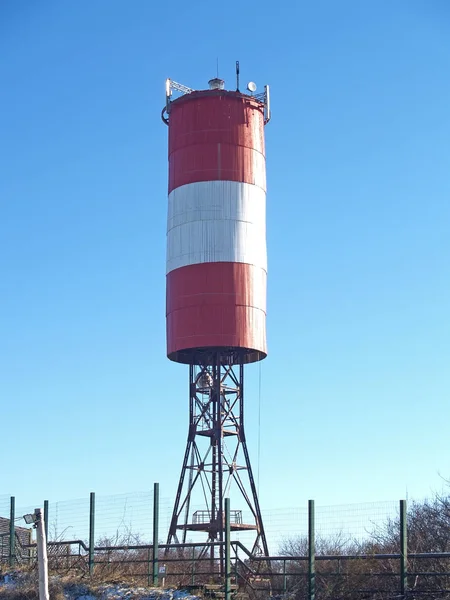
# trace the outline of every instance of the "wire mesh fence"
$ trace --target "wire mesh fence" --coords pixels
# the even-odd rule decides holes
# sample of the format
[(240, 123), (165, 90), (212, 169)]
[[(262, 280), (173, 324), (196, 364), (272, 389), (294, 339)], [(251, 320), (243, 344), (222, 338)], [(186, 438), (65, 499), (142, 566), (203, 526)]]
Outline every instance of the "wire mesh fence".
[[(311, 502), (309, 506), (272, 509), (262, 513), (269, 546), (270, 559), (253, 552), (251, 538), (256, 532), (233, 532), (232, 547), (233, 585), (264, 586), (272, 593), (294, 593), (296, 598), (311, 598), (311, 580), (320, 590), (320, 598), (350, 598), (349, 592), (353, 590), (379, 598), (406, 597), (403, 592), (407, 588), (423, 596), (450, 593), (450, 543), (438, 552), (425, 544), (429, 538), (417, 537), (413, 519), (429, 519), (435, 514), (445, 544), (450, 530), (441, 519), (443, 510), (447, 507), (447, 499), (441, 499), (432, 504), (413, 504), (408, 515), (405, 502), (381, 502), (317, 507)], [(214, 578), (223, 581), (223, 565), (224, 541), (207, 545), (204, 533), (190, 532), (185, 536), (180, 534), (180, 546), (165, 548), (173, 506), (171, 498), (159, 498), (159, 512), (154, 516), (154, 492), (145, 491), (111, 496), (90, 496), (70, 501), (42, 503), (47, 516), (49, 565), (56, 574), (80, 573), (84, 576), (94, 572), (105, 576), (137, 578), (148, 584), (159, 580), (154, 566), (166, 562), (169, 570), (164, 575), (171, 585), (200, 585)], [(33, 513), (39, 503), (25, 505), (15, 502), (14, 498), (0, 495), (0, 519), (4, 563), (32, 565), (36, 559), (35, 544), (30, 535), (32, 529), (24, 523), (22, 516)], [(408, 517), (411, 521), (411, 549), (407, 550), (405, 532)], [(10, 544), (11, 517), (15, 528), (14, 543)], [(250, 522), (252, 515), (242, 512), (243, 523)], [(154, 534), (158, 534), (160, 550), (154, 542)], [(189, 511), (194, 513), (199, 508), (192, 505)]]
[(10, 504), (10, 500), (11, 496), (9, 495), (0, 495), (0, 517), (9, 517)]
[[(153, 534), (153, 490), (115, 495), (95, 497), (95, 540), (103, 545), (138, 544), (147, 544), (151, 542)], [(351, 543), (362, 543), (370, 538), (390, 520), (395, 520), (398, 516), (398, 501), (378, 502), (317, 507), (315, 521), (317, 540), (326, 540), (342, 548)], [(81, 540), (87, 543), (89, 536), (90, 512), (90, 497), (48, 503), (48, 541)], [(308, 513), (307, 506), (263, 510), (263, 523), (271, 554), (280, 553), (290, 542), (308, 537)], [(169, 527), (172, 514), (173, 500), (163, 496), (159, 501), (159, 529), (161, 541), (165, 541)], [(20, 522), (20, 516), (33, 512), (35, 508), (44, 503), (20, 504), (16, 502), (15, 513), (18, 525), (24, 526), (24, 521)], [(10, 496), (2, 495), (0, 499), (0, 517), (10, 519)], [(251, 545), (252, 532), (236, 532), (233, 538), (245, 545)], [(184, 542), (205, 542), (203, 533), (188, 532)], [(248, 511), (242, 511), (244, 522), (251, 522), (254, 516)], [(202, 507), (191, 506), (191, 513)]]
[[(395, 501), (385, 501), (344, 505), (318, 506), (316, 510), (315, 522), (316, 536), (318, 540), (327, 542), (343, 549), (351, 545), (360, 545), (370, 539), (391, 520), (398, 518), (399, 504)], [(282, 508), (262, 511), (263, 522), (268, 543), (271, 554), (281, 553), (293, 542), (306, 538), (308, 533), (308, 508), (304, 507), (298, 507)], [(235, 539), (245, 544), (249, 538), (248, 533), (236, 534)], [(243, 511), (244, 522), (251, 522), (252, 515)]]
[(387, 519), (398, 517), (399, 505), (398, 501), (392, 501), (390, 502), (375, 502), (347, 505), (316, 507), (316, 534), (323, 537), (343, 535), (360, 542), (366, 540), (374, 531), (385, 523)]
[[(153, 491), (145, 491), (109, 496), (95, 496), (95, 536), (98, 541), (112, 542), (149, 543), (153, 534)], [(48, 520), (47, 525), (49, 541), (80, 540), (87, 542), (89, 535), (90, 513), (90, 496), (83, 498), (48, 503)], [(160, 498), (160, 521), (162, 530), (169, 528), (171, 509), (170, 498)], [(23, 505), (16, 505), (15, 513), (18, 523), (21, 516), (33, 512), (37, 506), (43, 506), (43, 501), (31, 504)], [(0, 496), (0, 515), (9, 519), (10, 507), (10, 496)]]
[(2, 561), (8, 559), (10, 550), (9, 547), (9, 529), (10, 507), (10, 496), (5, 495), (1, 495), (0, 498), (0, 557)]

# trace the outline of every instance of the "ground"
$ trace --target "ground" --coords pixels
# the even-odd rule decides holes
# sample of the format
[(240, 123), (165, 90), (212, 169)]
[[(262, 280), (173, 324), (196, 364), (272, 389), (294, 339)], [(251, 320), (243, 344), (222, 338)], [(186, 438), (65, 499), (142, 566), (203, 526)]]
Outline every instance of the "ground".
[[(166, 589), (137, 586), (125, 584), (110, 583), (96, 584), (81, 583), (54, 577), (49, 581), (50, 600), (199, 600), (199, 598), (191, 595), (182, 590)], [(17, 573), (12, 576), (7, 574), (0, 582), (0, 600), (38, 600), (37, 582), (36, 573)]]

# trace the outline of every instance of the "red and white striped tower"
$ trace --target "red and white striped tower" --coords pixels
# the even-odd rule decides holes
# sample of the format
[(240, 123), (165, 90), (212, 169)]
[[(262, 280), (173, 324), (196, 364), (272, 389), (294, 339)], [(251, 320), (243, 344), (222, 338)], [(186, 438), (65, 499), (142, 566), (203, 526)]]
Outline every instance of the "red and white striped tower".
[[(223, 499), (231, 494), (232, 507), (237, 505), (231, 488), (236, 488), (244, 502), (251, 522), (244, 522), (241, 510), (232, 511), (232, 530), (254, 530), (256, 534), (254, 549), (268, 555), (268, 550), (245, 438), (243, 392), (243, 364), (259, 361), (266, 357), (266, 281), (267, 277), (266, 226), (266, 184), (264, 128), (270, 117), (268, 86), (261, 95), (244, 94), (239, 91), (225, 91), (222, 79), (212, 79), (208, 90), (196, 91), (169, 80), (166, 86), (166, 105), (162, 117), (169, 127), (169, 189), (167, 239), (167, 355), (171, 360), (190, 365), (190, 419), (187, 445), (167, 543), (177, 542), (180, 530), (185, 541), (187, 531), (203, 531), (208, 534), (207, 541), (223, 541)], [(190, 513), (197, 487), (204, 491), (202, 508)], [(173, 100), (174, 90), (180, 95)]]

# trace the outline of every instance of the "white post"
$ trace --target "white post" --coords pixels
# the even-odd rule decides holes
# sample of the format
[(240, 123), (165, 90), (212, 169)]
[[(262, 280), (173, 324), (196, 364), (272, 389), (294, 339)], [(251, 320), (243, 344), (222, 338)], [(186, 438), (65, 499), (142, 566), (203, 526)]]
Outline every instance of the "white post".
[(48, 569), (47, 548), (47, 544), (45, 532), (45, 526), (43, 512), (39, 507), (35, 511), (36, 518), (37, 540), (38, 567), (39, 573), (39, 600), (49, 600), (48, 579)]

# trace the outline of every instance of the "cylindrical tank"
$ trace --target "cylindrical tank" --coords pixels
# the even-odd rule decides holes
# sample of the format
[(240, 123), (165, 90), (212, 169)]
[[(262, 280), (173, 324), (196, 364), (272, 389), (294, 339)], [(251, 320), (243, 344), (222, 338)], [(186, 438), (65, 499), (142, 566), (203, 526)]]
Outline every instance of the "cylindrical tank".
[(266, 235), (266, 182), (264, 132), (264, 103), (253, 96), (217, 88), (203, 91), (192, 91), (170, 102), (169, 135), (169, 195), (168, 199), (166, 316), (167, 320), (167, 355), (173, 361), (200, 365), (214, 352), (220, 352), (231, 363), (251, 363), (266, 357), (266, 290), (267, 268)]

